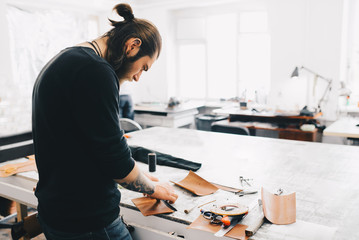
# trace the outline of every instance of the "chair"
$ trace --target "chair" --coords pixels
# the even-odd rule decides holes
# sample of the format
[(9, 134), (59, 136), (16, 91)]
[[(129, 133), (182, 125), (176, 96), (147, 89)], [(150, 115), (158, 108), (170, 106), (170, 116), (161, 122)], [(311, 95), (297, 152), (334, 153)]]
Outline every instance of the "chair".
[(227, 120), (221, 120), (223, 121), (219, 121), (212, 123), (211, 127), (211, 131), (216, 132), (226, 133), (242, 135), (250, 135), (249, 131), (246, 127), (242, 126), (241, 126), (236, 122), (230, 122)]
[(139, 130), (142, 130), (142, 127), (135, 121), (131, 119), (125, 118), (121, 118), (119, 119), (121, 128), (122, 129), (127, 133)]
[(6, 217), (0, 221), (0, 229), (3, 229), (7, 228), (11, 229), (11, 236), (13, 240), (18, 240), (21, 238), (27, 239), (31, 239), (37, 236), (42, 233), (42, 230), (40, 225), (37, 219), (37, 213), (32, 214), (32, 215), (25, 217), (23, 221), (12, 223), (7, 223), (10, 219), (16, 216), (16, 214), (11, 215)]

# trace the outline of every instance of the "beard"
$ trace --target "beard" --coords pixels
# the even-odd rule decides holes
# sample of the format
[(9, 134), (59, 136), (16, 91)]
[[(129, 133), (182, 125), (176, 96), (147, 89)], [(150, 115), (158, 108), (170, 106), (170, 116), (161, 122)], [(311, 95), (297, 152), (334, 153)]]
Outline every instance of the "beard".
[[(120, 80), (124, 79), (131, 68), (134, 62), (140, 58), (140, 52), (138, 52), (135, 56), (129, 57), (125, 57), (121, 66), (116, 72), (118, 79)], [(132, 80), (131, 78), (130, 80)]]

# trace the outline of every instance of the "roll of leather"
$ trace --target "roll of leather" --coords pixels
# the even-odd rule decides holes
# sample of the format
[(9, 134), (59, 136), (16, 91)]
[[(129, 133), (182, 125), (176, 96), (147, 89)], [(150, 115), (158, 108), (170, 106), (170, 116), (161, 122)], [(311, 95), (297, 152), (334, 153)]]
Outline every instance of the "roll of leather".
[(148, 163), (148, 154), (151, 153), (155, 153), (157, 158), (157, 164), (160, 165), (172, 167), (182, 169), (196, 171), (200, 169), (201, 167), (201, 163), (194, 162), (180, 158), (172, 156), (171, 155), (155, 151), (145, 148), (138, 146), (130, 146), (131, 151), (132, 153), (132, 157), (137, 161), (145, 163)]

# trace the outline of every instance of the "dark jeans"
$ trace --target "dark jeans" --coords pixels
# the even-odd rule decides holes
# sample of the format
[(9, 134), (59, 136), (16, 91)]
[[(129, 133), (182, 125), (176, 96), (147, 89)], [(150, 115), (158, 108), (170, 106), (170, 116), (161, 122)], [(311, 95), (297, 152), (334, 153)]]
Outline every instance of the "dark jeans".
[(42, 221), (40, 217), (38, 218), (44, 233), (47, 240), (132, 240), (132, 238), (124, 223), (122, 221), (120, 215), (116, 220), (106, 227), (93, 232), (77, 233), (68, 233), (55, 230), (50, 227)]

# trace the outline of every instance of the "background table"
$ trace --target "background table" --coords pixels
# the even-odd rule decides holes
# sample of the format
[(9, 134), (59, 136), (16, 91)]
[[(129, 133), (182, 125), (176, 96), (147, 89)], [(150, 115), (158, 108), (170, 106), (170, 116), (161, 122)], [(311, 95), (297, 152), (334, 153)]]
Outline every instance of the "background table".
[(325, 129), (323, 133), (324, 135), (329, 136), (334, 136), (352, 138), (359, 138), (359, 126), (355, 126), (359, 124), (359, 118), (343, 118), (336, 121)]
[(179, 105), (172, 107), (168, 107), (167, 104), (146, 104), (144, 103), (140, 104), (136, 104), (134, 108), (135, 112), (134, 120), (144, 127), (157, 126), (167, 127), (171, 127), (176, 128), (190, 125), (194, 123), (195, 115), (198, 114), (198, 108), (204, 105), (203, 104), (197, 103), (187, 102), (189, 103), (182, 103)]
[(317, 123), (317, 118), (322, 114), (318, 113), (314, 116), (299, 116), (299, 112), (285, 112), (263, 111), (258, 112), (250, 110), (241, 110), (239, 107), (219, 109), (212, 111), (216, 114), (225, 115), (229, 115), (229, 126), (234, 125), (237, 123), (244, 124), (249, 130), (252, 135), (261, 135), (259, 132), (266, 131), (268, 132), (261, 136), (269, 136), (284, 139), (298, 140), (315, 142), (316, 141), (320, 141), (320, 135), (317, 134), (317, 129), (314, 129), (314, 131), (304, 131), (300, 130), (300, 126), (308, 123), (312, 124)]

